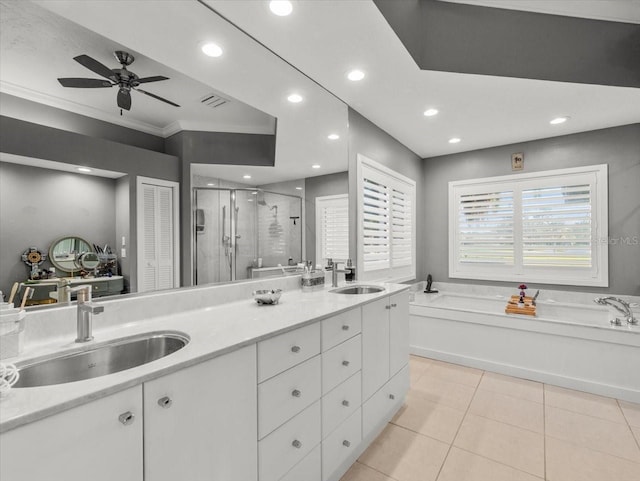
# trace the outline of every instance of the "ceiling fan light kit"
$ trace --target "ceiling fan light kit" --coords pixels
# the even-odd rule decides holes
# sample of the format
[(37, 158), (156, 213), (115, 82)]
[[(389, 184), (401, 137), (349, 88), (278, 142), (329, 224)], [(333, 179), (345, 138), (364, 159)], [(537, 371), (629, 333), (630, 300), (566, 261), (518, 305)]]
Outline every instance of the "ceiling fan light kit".
[(59, 83), (64, 87), (77, 88), (109, 88), (114, 86), (118, 86), (117, 104), (120, 109), (130, 110), (132, 102), (131, 97), (131, 90), (136, 91), (176, 107), (180, 105), (154, 94), (138, 88), (140, 84), (168, 80), (170, 78), (163, 76), (153, 76), (141, 78), (136, 74), (126, 68), (133, 63), (135, 57), (127, 52), (118, 50), (114, 52), (115, 59), (121, 64), (121, 68), (115, 69), (110, 69), (98, 61), (87, 55), (80, 55), (73, 58), (86, 68), (108, 80), (87, 78), (58, 78)]

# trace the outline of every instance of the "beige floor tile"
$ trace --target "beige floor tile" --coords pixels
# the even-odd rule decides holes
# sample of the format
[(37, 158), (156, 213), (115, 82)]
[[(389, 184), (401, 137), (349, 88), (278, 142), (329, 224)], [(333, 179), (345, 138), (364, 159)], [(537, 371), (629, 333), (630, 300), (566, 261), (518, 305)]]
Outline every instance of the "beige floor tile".
[(341, 479), (340, 481), (393, 481), (393, 479), (369, 467), (358, 462), (355, 462), (350, 468)]
[(444, 404), (459, 410), (466, 410), (470, 403), (475, 391), (474, 387), (458, 383), (450, 382), (429, 375), (429, 370), (423, 375), (418, 380), (411, 388), (414, 393), (432, 401)]
[(544, 448), (543, 435), (520, 428), (471, 414), (467, 414), (453, 444), (466, 450), (512, 467), (540, 477), (544, 477)]
[(435, 481), (449, 448), (447, 444), (413, 432), (397, 426), (389, 424), (382, 433), (359, 458), (360, 462), (399, 481)]
[(453, 440), (465, 414), (465, 412), (450, 407), (443, 404), (433, 402), (410, 391), (407, 395), (405, 404), (395, 416), (391, 422), (395, 424), (450, 444)]
[(478, 388), (512, 396), (530, 401), (543, 403), (543, 384), (538, 382), (503, 375), (486, 371), (478, 387)]
[(469, 412), (478, 415), (533, 431), (540, 433), (544, 433), (544, 425), (543, 404), (520, 399), (514, 397), (491, 391), (481, 390), (479, 389), (476, 393), (469, 408)]
[(541, 481), (542, 478), (537, 477), (496, 462), (478, 455), (453, 447), (448, 455), (437, 481)]
[(428, 371), (428, 375), (450, 382), (454, 382), (470, 386), (476, 388), (483, 374), (482, 370), (472, 368), (435, 360), (433, 360), (432, 365)]
[(619, 401), (619, 404), (628, 423), (632, 426), (640, 428), (640, 404), (623, 401)]
[(410, 380), (410, 385), (413, 385), (431, 365), (431, 361), (425, 358), (421, 358), (416, 356), (411, 356), (409, 360)]
[(545, 404), (551, 406), (565, 409), (571, 411), (596, 417), (619, 423), (626, 423), (620, 407), (615, 399), (550, 385), (545, 384)]
[(545, 431), (546, 435), (588, 448), (606, 453), (640, 463), (640, 451), (629, 428), (629, 426), (553, 407), (547, 406), (545, 410)]
[(631, 429), (633, 434), (635, 438), (637, 443), (640, 445), (640, 427), (631, 426)]
[(640, 477), (640, 464), (599, 452), (595, 451), (553, 438), (547, 437), (546, 442), (546, 475), (548, 481), (638, 481)]

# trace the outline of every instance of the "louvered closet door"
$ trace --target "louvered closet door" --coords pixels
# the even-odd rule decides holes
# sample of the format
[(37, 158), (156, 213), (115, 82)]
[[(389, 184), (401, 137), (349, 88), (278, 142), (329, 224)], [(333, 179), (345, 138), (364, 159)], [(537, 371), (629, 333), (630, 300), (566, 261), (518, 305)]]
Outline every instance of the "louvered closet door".
[(139, 259), (141, 265), (139, 283), (139, 292), (166, 289), (176, 287), (175, 280), (176, 269), (175, 254), (175, 233), (176, 221), (174, 217), (174, 191), (172, 187), (142, 183), (141, 187), (142, 193), (142, 216), (140, 220), (142, 224), (141, 255)]

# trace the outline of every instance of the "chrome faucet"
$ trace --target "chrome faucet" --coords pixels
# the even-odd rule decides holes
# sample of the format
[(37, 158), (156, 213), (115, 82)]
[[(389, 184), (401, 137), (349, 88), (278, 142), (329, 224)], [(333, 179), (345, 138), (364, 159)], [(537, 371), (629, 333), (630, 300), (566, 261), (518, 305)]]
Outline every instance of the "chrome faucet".
[[(626, 321), (628, 325), (634, 325), (638, 324), (638, 320), (634, 318), (633, 313), (631, 309), (630, 304), (624, 300), (617, 297), (611, 296), (605, 297), (599, 297), (594, 299), (594, 302), (598, 304), (611, 306), (619, 312), (623, 314)], [(616, 317), (615, 320), (610, 320), (611, 324), (616, 325), (622, 325), (622, 320)], [(619, 307), (617, 304), (613, 304), (612, 301), (619, 303), (623, 307)]]
[(71, 292), (77, 292), (77, 337), (75, 341), (77, 343), (87, 342), (93, 340), (92, 331), (92, 320), (93, 314), (101, 314), (104, 310), (104, 306), (94, 304), (92, 301), (92, 285), (82, 285), (68, 290)]
[(338, 287), (338, 273), (345, 273), (346, 271), (345, 269), (341, 270), (340, 271), (337, 267), (339, 263), (337, 262), (333, 262), (332, 265), (332, 287)]

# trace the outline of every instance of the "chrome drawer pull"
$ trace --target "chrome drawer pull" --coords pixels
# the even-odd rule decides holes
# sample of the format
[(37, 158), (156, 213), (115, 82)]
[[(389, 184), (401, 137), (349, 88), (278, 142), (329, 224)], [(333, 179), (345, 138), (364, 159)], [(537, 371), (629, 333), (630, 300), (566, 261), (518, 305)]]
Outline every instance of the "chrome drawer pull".
[(120, 414), (118, 418), (120, 422), (124, 425), (128, 425), (132, 424), (135, 418), (135, 416), (131, 411), (127, 411), (126, 413)]
[(386, 305), (385, 308), (386, 309), (391, 309), (391, 306), (390, 305)]
[(393, 394), (389, 394), (389, 399), (393, 400), (395, 399), (395, 395)]
[(342, 328), (342, 330), (346, 331), (349, 330), (350, 326), (348, 325), (343, 325)]
[(296, 389), (292, 391), (291, 395), (294, 397), (300, 397), (301, 395), (301, 391)]
[(346, 367), (347, 366), (349, 366), (350, 362), (346, 360), (344, 361), (342, 361), (342, 365)]
[(296, 353), (300, 352), (301, 348), (299, 346), (295, 345), (291, 347), (291, 351), (294, 353)]
[(343, 406), (348, 407), (350, 404), (348, 400), (343, 400), (342, 403)]
[(302, 443), (298, 440), (294, 440), (292, 443), (292, 446), (296, 448), (300, 448), (302, 447)]
[(163, 408), (167, 409), (167, 408), (171, 407), (172, 403), (172, 399), (167, 396), (161, 397), (163, 398), (158, 399), (158, 405)]
[(395, 303), (391, 304), (391, 307), (397, 307), (397, 305), (398, 304)]
[(347, 440), (344, 440), (342, 444), (346, 447), (350, 447), (351, 443)]

